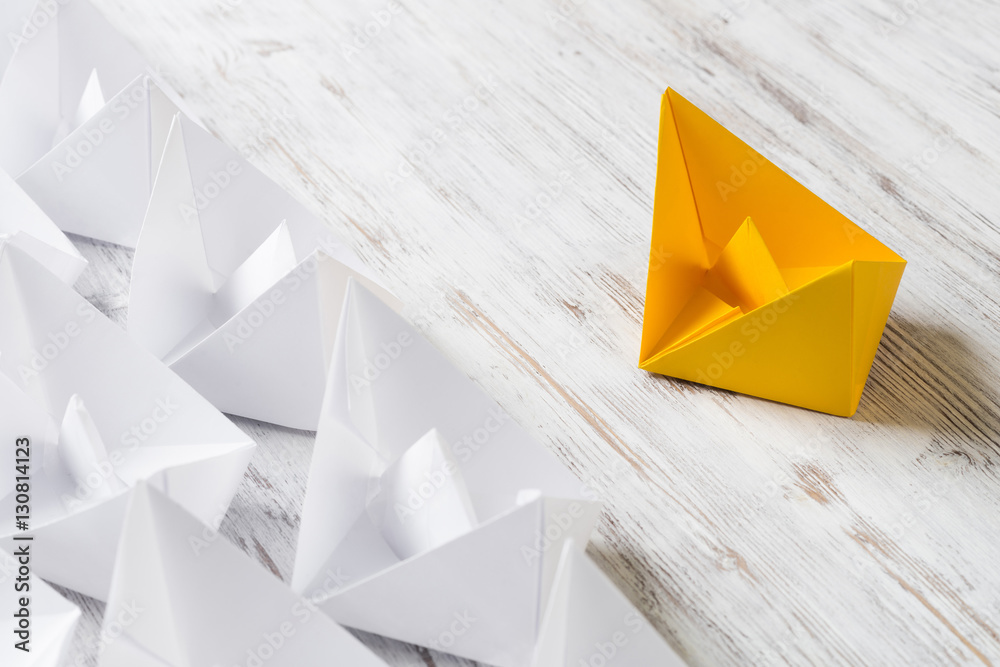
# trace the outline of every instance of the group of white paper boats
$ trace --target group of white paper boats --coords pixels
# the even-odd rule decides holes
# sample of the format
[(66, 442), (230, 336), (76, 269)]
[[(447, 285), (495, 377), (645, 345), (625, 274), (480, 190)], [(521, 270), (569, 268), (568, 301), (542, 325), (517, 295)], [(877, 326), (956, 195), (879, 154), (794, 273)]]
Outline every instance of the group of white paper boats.
[[(498, 666), (680, 665), (679, 657), (583, 552), (601, 507), (579, 481), (398, 315), (396, 301), (318, 219), (197, 123), (131, 46), (84, 0), (4, 0), (0, 30), (15, 37), (0, 50), (0, 235), (0, 472), (0, 562), (3, 665), (63, 665), (80, 611), (39, 579), (107, 601), (99, 645), (85, 648), (104, 667), (360, 666), (385, 664), (339, 624)], [(223, 412), (317, 432), (291, 584), (286, 585), (215, 532), (242, 479), (255, 445)], [(63, 231), (135, 248), (126, 333), (71, 288), (87, 264)], [(13, 649), (14, 579), (21, 564), (8, 556), (30, 545), (31, 652)], [(24, 437), (30, 452), (30, 530), (16, 530), (18, 496), (15, 443)]]

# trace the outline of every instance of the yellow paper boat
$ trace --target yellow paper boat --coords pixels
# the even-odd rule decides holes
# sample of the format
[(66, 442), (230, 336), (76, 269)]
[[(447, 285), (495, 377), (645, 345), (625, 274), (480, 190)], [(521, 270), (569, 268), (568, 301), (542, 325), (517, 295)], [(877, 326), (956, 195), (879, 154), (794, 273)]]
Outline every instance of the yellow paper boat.
[(670, 88), (662, 99), (652, 237), (639, 365), (640, 369), (847, 417), (855, 413), (906, 263), (905, 261)]

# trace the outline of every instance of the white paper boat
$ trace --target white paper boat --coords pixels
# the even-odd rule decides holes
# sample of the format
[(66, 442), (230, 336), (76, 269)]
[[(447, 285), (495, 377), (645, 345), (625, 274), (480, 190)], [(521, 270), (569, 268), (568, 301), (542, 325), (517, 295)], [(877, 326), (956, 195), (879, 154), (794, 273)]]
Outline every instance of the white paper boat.
[(575, 667), (595, 665), (613, 665), (617, 667), (682, 667), (685, 663), (584, 552), (568, 541), (563, 547), (553, 592), (543, 618), (542, 629), (531, 667)]
[(6, 238), (8, 243), (24, 251), (68, 284), (73, 284), (88, 264), (73, 244), (26, 193), (22, 190), (6, 172), (0, 169), (0, 238)]
[[(104, 600), (110, 584), (115, 550), (124, 516), (127, 488), (142, 479), (161, 489), (207, 524), (219, 524), (253, 454), (254, 442), (169, 369), (143, 349), (79, 295), (21, 251), (8, 245), (0, 250), (0, 348), (0, 434), (8, 443), (19, 437), (29, 437), (32, 495), (30, 526), (36, 548), (33, 571), (47, 580)], [(14, 456), (0, 463), (0, 513), (15, 517)], [(0, 544), (11, 550), (14, 524), (0, 524)]]
[(385, 663), (369, 651), (357, 639), (298, 596), (273, 575), (221, 537), (210, 532), (192, 516), (153, 488), (141, 483), (133, 490), (119, 546), (116, 571), (105, 615), (104, 637), (108, 637), (100, 662), (101, 667), (196, 667), (265, 665), (269, 667), (385, 667)]
[(362, 263), (334, 237), (327, 226), (245, 160), (180, 113), (173, 120), (134, 259), (129, 300), (128, 331), (137, 341), (165, 362), (222, 411), (300, 429), (316, 430), (330, 351), (348, 278), (358, 279), (389, 301), (393, 298), (372, 280)]
[(135, 49), (85, 0), (42, 0), (31, 15), (41, 26), (18, 45), (0, 82), (0, 167), (7, 171), (63, 231), (134, 247), (148, 200), (152, 181), (172, 117), (182, 106), (176, 94), (155, 74)]
[(303, 510), (292, 586), (344, 625), (504, 667), (529, 665), (538, 639), (541, 610), (547, 609), (564, 541), (585, 544), (601, 509), (579, 480), (505, 414), (501, 409), (395, 312), (364, 287), (352, 281), (341, 316)]
[(48, 24), (57, 12), (53, 2), (50, 6), (40, 6), (39, 0), (6, 0), (0, 9), (0, 34), (6, 38), (0, 40), (0, 74), (6, 69), (17, 48), (24, 42), (34, 38), (40, 28)]

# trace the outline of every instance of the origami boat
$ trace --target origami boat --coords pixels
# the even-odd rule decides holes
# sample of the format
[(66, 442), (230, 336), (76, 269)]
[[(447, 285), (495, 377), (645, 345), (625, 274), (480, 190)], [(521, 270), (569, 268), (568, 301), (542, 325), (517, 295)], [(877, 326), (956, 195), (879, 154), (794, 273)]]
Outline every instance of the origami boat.
[(639, 366), (644, 370), (837, 415), (850, 416), (856, 411), (906, 263), (905, 261), (684, 98), (668, 88), (662, 99), (653, 227)]

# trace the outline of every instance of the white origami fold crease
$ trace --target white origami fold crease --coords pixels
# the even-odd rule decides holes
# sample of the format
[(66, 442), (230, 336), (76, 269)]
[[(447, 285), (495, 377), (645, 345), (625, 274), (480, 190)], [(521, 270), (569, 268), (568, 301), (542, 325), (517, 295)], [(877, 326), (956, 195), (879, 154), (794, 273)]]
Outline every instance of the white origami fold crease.
[(577, 667), (581, 665), (604, 664), (625, 667), (683, 667), (684, 662), (631, 603), (577, 545), (568, 540), (562, 547), (552, 595), (544, 612), (539, 640), (530, 667)]
[(377, 477), (373, 477), (373, 493), (368, 503), (368, 514), (379, 529), (386, 542), (401, 561), (430, 550), (466, 533), (476, 526), (475, 512), (455, 457), (436, 431), (431, 430), (393, 462)]
[[(255, 444), (191, 388), (76, 293), (19, 250), (8, 246), (0, 252), (0, 319), (12, 325), (0, 328), (0, 400), (15, 409), (0, 412), (0, 435), (30, 438), (32, 497), (30, 526), (36, 548), (34, 571), (48, 580), (100, 599), (106, 598), (124, 512), (127, 487), (145, 479), (208, 523), (219, 523), (243, 475)], [(0, 510), (14, 516), (13, 456), (0, 480)], [(14, 542), (11, 524), (0, 526), (0, 542), (8, 547)]]
[[(49, 21), (48, 15), (44, 13), (46, 8), (39, 6), (39, 0), (5, 0), (0, 11), (0, 33), (7, 38), (0, 40), (0, 73), (5, 71), (14, 53), (20, 44), (32, 38), (37, 32), (37, 23)], [(37, 12), (43, 15), (36, 16)]]
[(117, 553), (117, 565), (104, 620), (106, 636), (111, 637), (101, 657), (100, 667), (133, 667), (151, 664), (166, 667), (262, 664), (272, 667), (318, 667), (334, 664), (355, 667), (374, 667), (386, 665), (352, 636), (290, 590), (285, 584), (156, 490), (141, 483), (132, 492)]
[(70, 134), (96, 115), (106, 103), (105, 97), (101, 87), (98, 72), (95, 68), (92, 71), (75, 112), (71, 116), (61, 120), (52, 141), (52, 148), (56, 147)]
[[(600, 512), (599, 504), (588, 499), (580, 482), (397, 314), (363, 286), (351, 282), (341, 314), (303, 510), (292, 585), (342, 624), (504, 667), (529, 663), (537, 637), (540, 610), (546, 606), (563, 541), (572, 538), (584, 545)], [(399, 524), (396, 509), (411, 501), (423, 523)], [(420, 614), (405, 616), (384, 614), (386, 606), (420, 610)], [(462, 632), (441, 642), (460, 613)], [(451, 475), (443, 473), (447, 461), (455, 467)]]
[[(81, 612), (77, 606), (64, 598), (34, 574), (29, 575), (26, 582), (18, 581), (19, 588), (15, 590), (14, 583), (19, 574), (19, 562), (8, 552), (0, 549), (0, 578), (8, 588), (0, 597), (0, 628), (5, 639), (0, 647), (0, 663), (6, 667), (62, 667), (68, 657), (74, 634)], [(19, 600), (22, 596), (29, 598), (30, 632), (27, 636), (19, 636), (15, 613), (20, 612)], [(27, 640), (27, 652), (14, 647), (16, 643)], [(33, 553), (34, 545), (22, 541), (18, 546), (27, 548)], [(10, 552), (17, 553), (17, 546)]]
[(325, 380), (325, 370), (347, 280), (354, 277), (391, 300), (352, 253), (335, 239), (324, 224), (251, 165), (183, 115), (176, 114), (164, 142), (163, 155), (134, 257), (127, 328), (132, 336), (172, 368), (222, 411), (310, 431), (316, 428)]
[(88, 264), (73, 244), (37, 205), (4, 170), (0, 168), (0, 243), (9, 243), (30, 255), (67, 284), (73, 284)]
[(19, 175), (16, 180), (63, 231), (131, 247), (136, 245), (152, 186), (152, 172), (162, 159), (155, 139), (168, 131), (155, 125), (169, 122), (179, 107), (161, 88), (165, 85), (152, 74), (144, 74), (137, 77), (91, 117)]
[(0, 166), (17, 179), (18, 184), (62, 230), (134, 247), (149, 197), (153, 174), (170, 120), (181, 106), (176, 95), (152, 71), (134, 48), (85, 0), (53, 2), (39, 2), (31, 16), (39, 21), (29, 38), (20, 40), (0, 83)]
[(477, 525), (471, 501), (454, 458), (435, 430), (431, 430), (394, 461), (387, 462), (376, 455), (371, 461), (372, 467), (369, 475), (357, 486), (358, 490), (367, 485), (366, 501), (356, 504), (357, 514), (327, 561), (328, 568), (346, 569), (354, 580), (366, 578), (400, 562), (427, 552), (467, 533)]
[(210, 318), (216, 327), (221, 326), (268, 291), (277, 282), (296, 267), (298, 263), (287, 222), (283, 220), (269, 237), (238, 267), (230, 274), (214, 294), (214, 308)]
[[(60, 430), (58, 444), (59, 460), (66, 469), (77, 488), (90, 488), (92, 492), (91, 497), (95, 500), (105, 499), (125, 490), (125, 486), (120, 479), (108, 460), (107, 451), (98, 430), (79, 395), (75, 394), (70, 398)], [(46, 462), (45, 468), (55, 467)]]
[[(35, 14), (46, 21), (40, 26), (36, 26), (30, 38), (22, 41), (13, 55), (0, 83), (0, 144), (4, 149), (0, 155), (3, 167), (13, 174), (20, 174), (52, 148), (52, 142), (61, 124), (72, 124), (82, 107), (93, 101), (95, 90), (104, 90), (116, 94), (149, 69), (147, 64), (127, 40), (110, 25), (87, 0), (73, 0), (73, 2), (59, 2), (50, 10), (39, 1)], [(101, 84), (95, 88), (96, 79)]]

